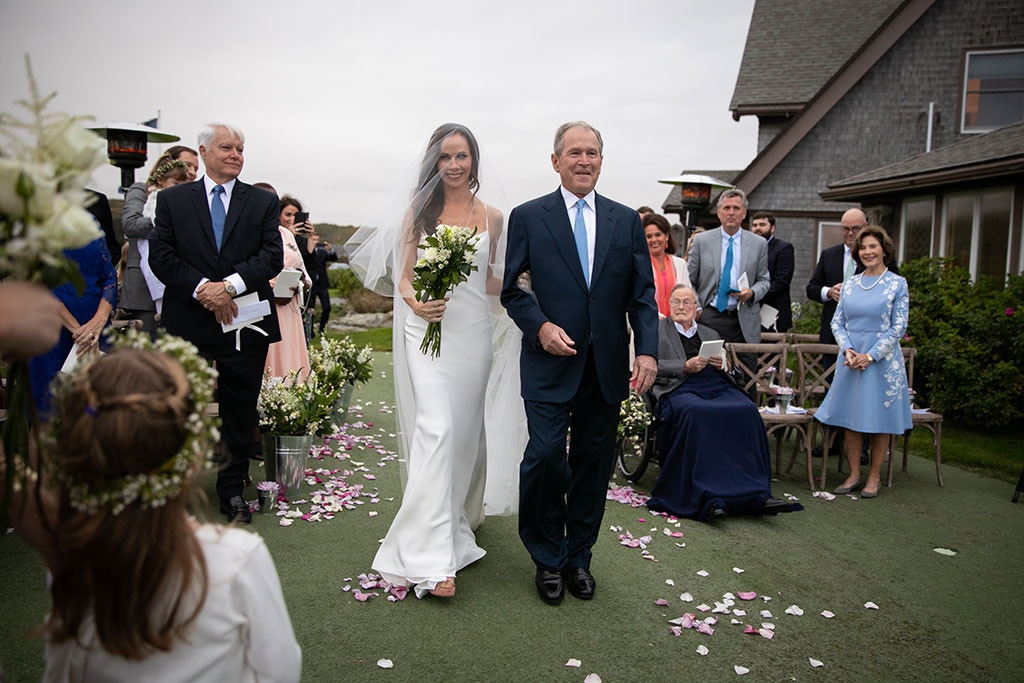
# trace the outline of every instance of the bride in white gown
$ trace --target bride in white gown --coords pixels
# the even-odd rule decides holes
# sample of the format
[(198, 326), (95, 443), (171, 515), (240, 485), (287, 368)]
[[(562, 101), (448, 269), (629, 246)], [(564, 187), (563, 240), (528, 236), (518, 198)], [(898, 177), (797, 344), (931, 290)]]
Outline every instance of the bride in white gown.
[[(352, 265), (368, 287), (394, 289), (394, 370), (405, 485), (400, 508), (374, 560), (372, 568), (393, 584), (414, 586), (418, 598), (428, 593), (441, 597), (452, 597), (456, 572), (485, 555), (473, 532), (487, 514), (507, 514), (515, 511), (518, 493), (518, 464), (527, 435), (518, 384), (519, 333), (498, 303), (504, 257), (504, 218), (500, 210), (480, 199), (480, 151), (472, 132), (459, 124), (446, 124), (434, 131), (420, 167), (416, 192), (396, 231), (383, 224), (361, 228), (349, 243)], [(472, 227), (479, 237), (475, 258), (477, 269), (444, 300), (417, 302), (411, 283), (419, 244), (441, 224)], [(429, 322), (442, 322), (441, 355), (436, 359), (418, 350)], [(390, 258), (380, 248), (391, 241)]]

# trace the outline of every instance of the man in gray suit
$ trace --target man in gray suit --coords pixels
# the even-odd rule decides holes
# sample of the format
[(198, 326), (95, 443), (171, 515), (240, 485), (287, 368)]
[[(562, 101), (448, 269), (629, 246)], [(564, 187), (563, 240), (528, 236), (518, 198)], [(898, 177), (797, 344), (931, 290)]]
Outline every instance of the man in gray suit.
[[(743, 190), (734, 188), (722, 191), (717, 204), (717, 213), (721, 226), (694, 236), (688, 264), (688, 273), (703, 308), (701, 323), (715, 330), (727, 342), (760, 343), (760, 301), (770, 289), (770, 279), (767, 262), (767, 243), (765, 239), (741, 228), (746, 215), (747, 199)], [(740, 286), (743, 274), (747, 280)]]

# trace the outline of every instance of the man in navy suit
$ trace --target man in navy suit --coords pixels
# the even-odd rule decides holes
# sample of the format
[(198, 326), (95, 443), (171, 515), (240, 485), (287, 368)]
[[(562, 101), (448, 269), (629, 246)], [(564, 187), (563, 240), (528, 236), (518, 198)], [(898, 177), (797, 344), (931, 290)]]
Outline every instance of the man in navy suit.
[[(519, 533), (537, 568), (535, 582), (541, 598), (550, 605), (562, 602), (565, 581), (574, 597), (591, 599), (596, 585), (589, 567), (604, 511), (608, 478), (613, 464), (619, 409), (632, 384), (637, 393), (644, 393), (656, 378), (657, 316), (650, 259), (637, 211), (594, 193), (604, 155), (601, 134), (586, 122), (569, 122), (557, 128), (551, 162), (562, 183), (556, 191), (515, 208), (510, 215), (502, 303), (523, 334), (521, 358), (521, 389), (528, 421), (529, 439), (520, 470)], [(630, 371), (627, 318), (633, 332), (635, 360)], [(532, 292), (519, 287), (519, 277), (529, 271)], [(571, 428), (568, 457), (565, 443)]]
[(777, 322), (771, 330), (762, 326), (762, 332), (787, 332), (792, 326), (790, 287), (795, 268), (795, 254), (793, 245), (776, 237), (776, 218), (769, 212), (756, 212), (751, 219), (751, 231), (767, 240), (768, 266), (770, 285), (768, 291), (760, 302), (762, 306), (768, 305), (778, 310)]
[[(161, 322), (167, 331), (191, 341), (205, 358), (215, 362), (219, 374), (217, 387), (224, 461), (218, 472), (217, 489), (221, 510), (231, 520), (248, 522), (252, 519), (243, 493), (254, 432), (257, 425), (257, 404), (268, 345), (281, 339), (269, 280), (283, 269), (283, 248), (279, 230), (279, 205), (275, 195), (236, 180), (243, 168), (244, 134), (232, 125), (212, 124), (200, 130), (198, 142), (207, 175), (196, 181), (161, 190), (157, 204), (155, 227), (150, 237), (150, 263), (155, 275), (166, 285)], [(234, 297), (253, 292), (270, 305), (267, 317), (236, 332), (223, 332), (222, 323), (231, 323), (239, 313)]]

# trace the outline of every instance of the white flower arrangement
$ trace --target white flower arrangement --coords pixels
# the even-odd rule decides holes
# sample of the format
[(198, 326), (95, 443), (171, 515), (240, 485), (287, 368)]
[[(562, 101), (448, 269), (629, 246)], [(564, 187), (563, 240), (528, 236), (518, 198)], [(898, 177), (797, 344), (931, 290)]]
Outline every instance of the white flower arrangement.
[(626, 400), (620, 404), (620, 413), (617, 434), (618, 438), (637, 436), (641, 436), (653, 420), (653, 415), (649, 412), (643, 399), (636, 394), (631, 392)]
[(293, 371), (285, 378), (272, 376), (268, 371), (264, 376), (257, 406), (261, 431), (272, 434), (290, 436), (323, 435), (336, 428), (331, 421), (334, 410), (334, 404), (340, 393), (342, 384), (330, 385), (314, 372), (310, 372), (304, 382), (298, 382), (297, 372)]
[(81, 247), (103, 235), (85, 208), (90, 197), (84, 190), (93, 170), (105, 163), (105, 151), (102, 139), (81, 127), (82, 117), (46, 112), (46, 108), (57, 93), (41, 96), (26, 56), (30, 98), (16, 102), (30, 114), (23, 120), (9, 113), (0, 113), (0, 259), (0, 278), (41, 282), (51, 288), (70, 280), (81, 281), (77, 269), (63, 254), (63, 250)]
[(319, 343), (310, 346), (309, 353), (311, 371), (317, 375), (328, 387), (350, 383), (354, 385), (365, 383), (371, 378), (373, 361), (372, 348), (368, 345), (358, 349), (348, 335), (334, 340), (321, 334)]
[[(459, 284), (467, 280), (470, 274), (477, 269), (474, 258), (480, 237), (473, 228), (443, 224), (438, 226), (434, 234), (426, 237), (420, 246), (423, 250), (423, 255), (417, 261), (413, 269), (415, 274), (412, 283), (418, 301), (441, 300)], [(430, 322), (427, 328), (419, 350), (436, 358), (440, 355), (441, 331), (441, 322)]]
[[(202, 464), (210, 464), (210, 459), (219, 440), (218, 419), (207, 414), (207, 406), (212, 402), (216, 372), (191, 343), (173, 335), (163, 334), (154, 341), (145, 333), (129, 329), (124, 335), (111, 335), (114, 347), (159, 351), (177, 360), (184, 370), (188, 380), (192, 409), (186, 420), (186, 439), (180, 450), (153, 472), (133, 474), (108, 482), (102, 486), (75, 481), (59, 469), (51, 473), (54, 480), (68, 492), (71, 506), (77, 511), (94, 515), (102, 506), (111, 505), (111, 514), (116, 515), (138, 500), (143, 508), (158, 508), (176, 497)], [(54, 388), (56, 400), (60, 401), (70, 387), (74, 376), (59, 379)], [(59, 447), (54, 436), (61, 425), (54, 419), (48, 439), (50, 447)], [(99, 356), (84, 361), (75, 370), (79, 373)]]

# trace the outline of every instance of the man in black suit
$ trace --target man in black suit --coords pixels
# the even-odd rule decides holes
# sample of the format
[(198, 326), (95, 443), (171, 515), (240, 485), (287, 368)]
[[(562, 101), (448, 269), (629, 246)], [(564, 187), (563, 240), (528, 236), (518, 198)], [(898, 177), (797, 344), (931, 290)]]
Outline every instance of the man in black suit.
[(762, 326), (762, 332), (787, 332), (792, 326), (790, 287), (795, 267), (795, 254), (793, 245), (776, 237), (776, 218), (770, 212), (756, 212), (751, 220), (751, 231), (767, 240), (768, 265), (770, 284), (767, 294), (761, 300), (761, 306), (769, 305), (778, 310), (778, 315), (774, 328), (770, 329)]
[[(218, 472), (217, 489), (221, 510), (231, 520), (249, 522), (252, 518), (243, 494), (253, 436), (258, 420), (256, 410), (268, 345), (281, 339), (269, 280), (283, 269), (283, 244), (278, 230), (279, 216), (278, 203), (275, 195), (237, 180), (243, 166), (244, 134), (232, 125), (210, 124), (199, 131), (199, 150), (207, 175), (196, 181), (162, 190), (157, 206), (155, 227), (150, 237), (150, 263), (155, 274), (166, 286), (162, 317), (165, 330), (193, 342), (205, 358), (215, 362), (219, 373), (217, 393), (222, 426), (222, 455), (225, 459)], [(255, 292), (268, 306), (267, 316), (235, 332), (223, 332), (222, 324), (232, 322), (239, 313), (234, 297)]]
[[(592, 548), (599, 534), (614, 453), (620, 402), (627, 397), (630, 382), (639, 394), (650, 388), (656, 375), (657, 315), (650, 257), (637, 211), (594, 193), (601, 168), (603, 145), (600, 133), (586, 122), (564, 123), (556, 132), (551, 164), (562, 180), (557, 191), (516, 207), (510, 215), (502, 303), (523, 334), (520, 374), (530, 436), (520, 469), (519, 533), (536, 566), (535, 583), (540, 597), (548, 604), (560, 604), (564, 594), (563, 580), (576, 598), (591, 599), (596, 585), (590, 570)], [(634, 337), (635, 360), (630, 371), (628, 318)], [(530, 270), (532, 292), (522, 289), (518, 278)], [(567, 457), (566, 442), (570, 427), (572, 436)]]

